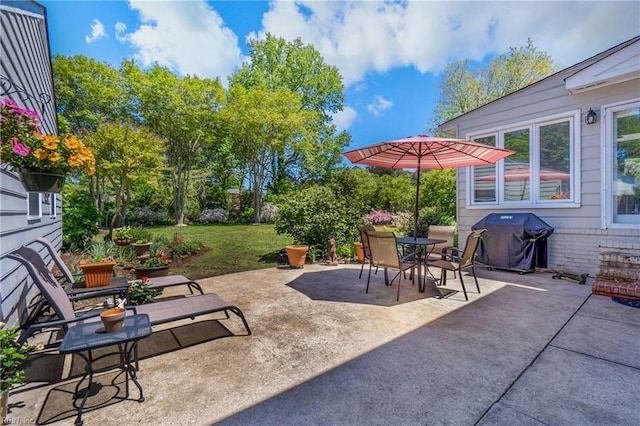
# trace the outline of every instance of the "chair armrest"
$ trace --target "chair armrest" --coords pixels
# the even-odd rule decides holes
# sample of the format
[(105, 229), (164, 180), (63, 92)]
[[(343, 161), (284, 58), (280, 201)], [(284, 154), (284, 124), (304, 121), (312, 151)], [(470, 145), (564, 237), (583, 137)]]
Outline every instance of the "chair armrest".
[(456, 261), (460, 258), (462, 251), (452, 246), (447, 246), (449, 247), (444, 247), (441, 252), (442, 258), (442, 260)]
[(108, 295), (115, 295), (120, 294), (126, 291), (126, 288), (112, 288), (102, 289), (102, 291), (99, 287), (95, 290), (82, 292), (83, 293), (73, 293), (73, 289), (66, 290), (69, 298), (72, 302), (86, 299)]

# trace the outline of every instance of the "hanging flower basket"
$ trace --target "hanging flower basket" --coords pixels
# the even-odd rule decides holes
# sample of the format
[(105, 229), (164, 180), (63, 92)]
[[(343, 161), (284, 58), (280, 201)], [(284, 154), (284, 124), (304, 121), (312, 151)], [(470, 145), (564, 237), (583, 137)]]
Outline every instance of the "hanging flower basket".
[(20, 179), (24, 188), (28, 192), (57, 193), (61, 192), (65, 176), (61, 174), (57, 174), (44, 172), (21, 169), (19, 173)]
[(131, 244), (132, 243), (132, 239), (130, 238), (116, 238), (113, 240), (116, 245), (121, 246), (127, 246)]

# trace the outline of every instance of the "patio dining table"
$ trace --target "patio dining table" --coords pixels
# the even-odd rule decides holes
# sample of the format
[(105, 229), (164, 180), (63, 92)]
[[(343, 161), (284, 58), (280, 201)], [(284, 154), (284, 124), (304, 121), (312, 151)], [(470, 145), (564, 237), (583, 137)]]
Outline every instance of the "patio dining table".
[[(433, 250), (436, 244), (445, 243), (447, 240), (426, 238), (406, 237), (401, 237), (396, 239), (396, 242), (404, 247), (410, 247), (410, 253), (413, 253), (415, 258), (417, 259), (418, 273), (418, 287), (420, 293), (425, 292), (426, 277), (429, 272), (426, 262), (428, 256)], [(417, 247), (424, 247), (424, 250), (421, 252), (417, 250)], [(425, 269), (425, 274), (421, 273), (423, 265)]]

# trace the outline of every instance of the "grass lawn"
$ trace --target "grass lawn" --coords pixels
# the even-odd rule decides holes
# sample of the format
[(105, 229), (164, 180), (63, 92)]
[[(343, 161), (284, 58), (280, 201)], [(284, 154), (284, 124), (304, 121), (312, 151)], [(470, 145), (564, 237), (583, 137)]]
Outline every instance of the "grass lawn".
[(273, 225), (268, 224), (256, 225), (241, 225), (216, 224), (212, 225), (191, 225), (179, 228), (175, 226), (157, 227), (148, 228), (152, 233), (171, 238), (178, 233), (188, 240), (196, 240), (208, 247), (196, 256), (189, 257), (187, 262), (181, 262), (171, 267), (171, 273), (184, 275), (195, 280), (208, 277), (251, 270), (268, 268), (276, 266), (276, 254), (288, 244), (292, 244), (292, 239), (288, 236), (276, 234)]

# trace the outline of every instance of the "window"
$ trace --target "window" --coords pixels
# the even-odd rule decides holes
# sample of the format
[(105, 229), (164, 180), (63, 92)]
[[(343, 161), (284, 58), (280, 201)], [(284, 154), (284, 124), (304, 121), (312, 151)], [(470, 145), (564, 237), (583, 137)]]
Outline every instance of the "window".
[(610, 190), (605, 191), (605, 203), (606, 225), (620, 225), (624, 226), (640, 224), (640, 101), (604, 108), (605, 153), (603, 169), (605, 174), (605, 184)]
[(41, 202), (40, 193), (34, 192), (28, 192), (28, 218), (33, 219), (41, 217)]
[(57, 214), (56, 209), (56, 195), (53, 193), (49, 194), (48, 193), (49, 199), (49, 213), (51, 218), (55, 218)]
[(579, 182), (578, 173), (573, 157), (579, 150), (579, 138), (577, 130), (580, 123), (580, 111), (575, 111), (567, 114), (544, 118), (536, 121), (522, 123), (476, 135), (470, 135), (470, 139), (489, 145), (512, 149), (515, 153), (494, 165), (478, 166), (471, 168), (469, 183), (471, 187), (469, 205), (503, 205), (517, 207), (564, 207), (578, 205), (578, 192), (574, 188), (575, 182)]

